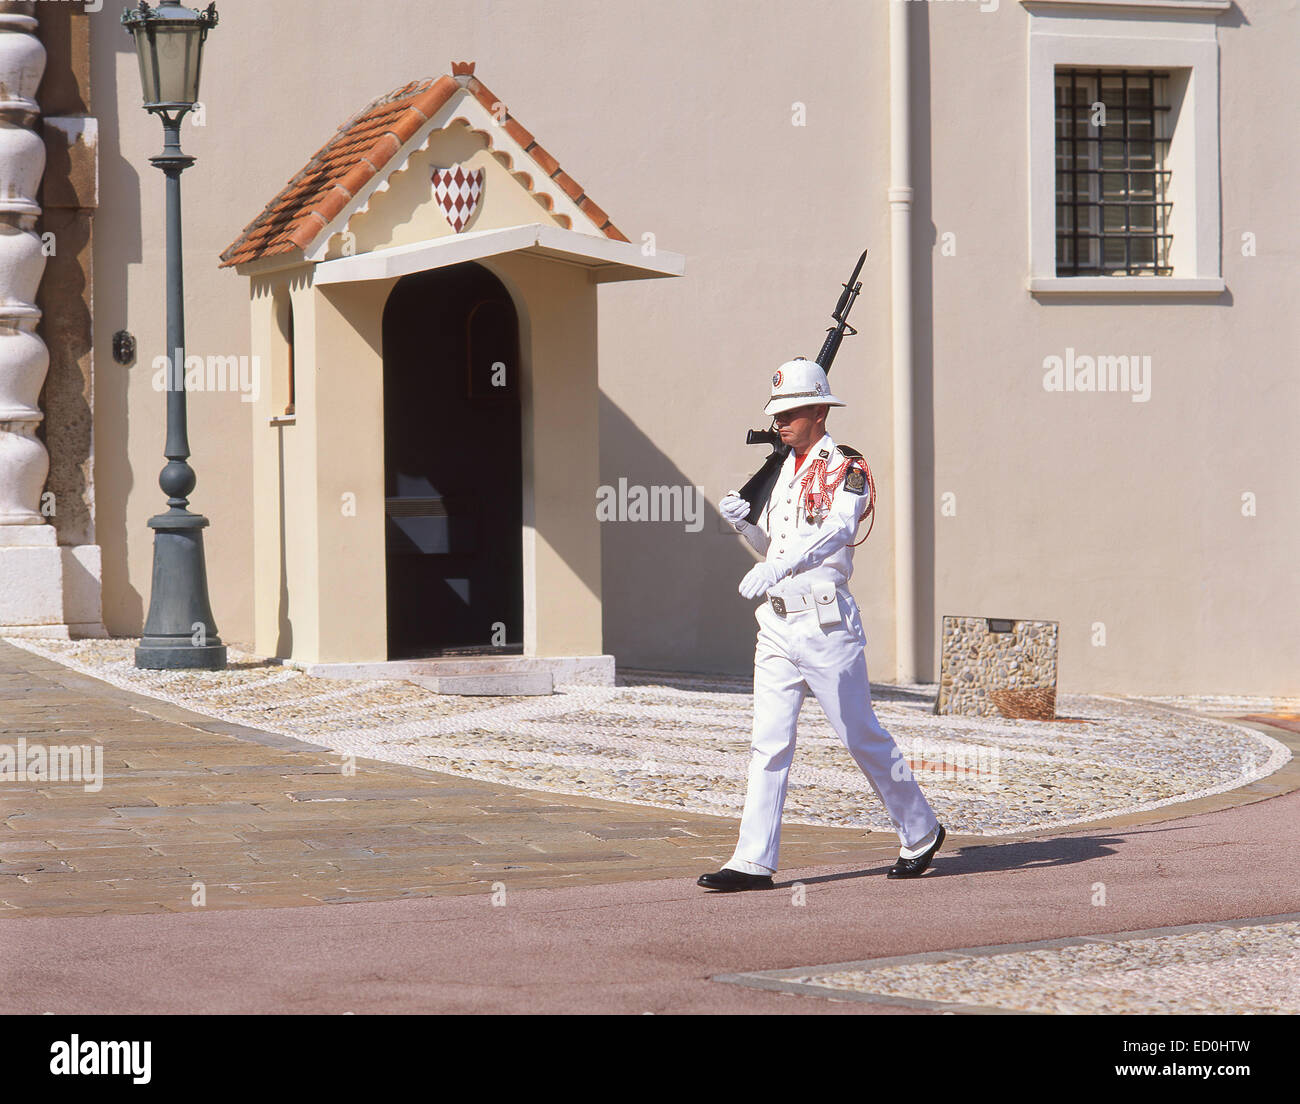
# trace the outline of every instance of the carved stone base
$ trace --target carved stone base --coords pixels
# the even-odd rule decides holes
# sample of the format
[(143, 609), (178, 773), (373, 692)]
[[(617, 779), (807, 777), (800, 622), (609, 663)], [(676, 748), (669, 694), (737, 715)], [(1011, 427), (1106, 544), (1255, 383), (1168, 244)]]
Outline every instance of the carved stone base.
[(0, 635), (57, 638), (104, 637), (108, 635), (102, 622), (100, 550), (97, 545), (58, 547), (56, 532), (51, 525), (0, 526)]
[(25, 630), (37, 630), (38, 635), (68, 636), (63, 611), (63, 556), (57, 545), (55, 529), (47, 525), (0, 526), (0, 612), (0, 624), (8, 627), (11, 635), (26, 635)]

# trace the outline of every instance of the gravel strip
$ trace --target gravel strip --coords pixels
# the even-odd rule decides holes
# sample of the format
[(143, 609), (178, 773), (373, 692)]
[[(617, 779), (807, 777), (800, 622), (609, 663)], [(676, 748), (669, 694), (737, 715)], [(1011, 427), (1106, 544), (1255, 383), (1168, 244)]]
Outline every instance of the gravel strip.
[(1089, 942), (1076, 946), (959, 957), (947, 962), (929, 962), (784, 976), (794, 983), (850, 992), (1041, 1014), (1300, 1014), (1300, 922), (1230, 927), (1150, 938)]

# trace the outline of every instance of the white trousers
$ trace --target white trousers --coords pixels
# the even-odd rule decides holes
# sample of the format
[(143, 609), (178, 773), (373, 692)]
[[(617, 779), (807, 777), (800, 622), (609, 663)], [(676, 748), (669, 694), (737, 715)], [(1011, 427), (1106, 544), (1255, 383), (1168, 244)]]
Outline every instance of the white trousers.
[(758, 631), (755, 656), (753, 736), (745, 805), (733, 865), (754, 864), (775, 871), (778, 864), (781, 818), (796, 739), (797, 718), (808, 691), (812, 691), (832, 726), (882, 802), (904, 848), (911, 848), (936, 832), (938, 821), (890, 735), (880, 724), (872, 707), (864, 649), (865, 639), (855, 601), (842, 589), (838, 598), (843, 621), (826, 627), (819, 623), (816, 609), (780, 616), (766, 599), (757, 611)]

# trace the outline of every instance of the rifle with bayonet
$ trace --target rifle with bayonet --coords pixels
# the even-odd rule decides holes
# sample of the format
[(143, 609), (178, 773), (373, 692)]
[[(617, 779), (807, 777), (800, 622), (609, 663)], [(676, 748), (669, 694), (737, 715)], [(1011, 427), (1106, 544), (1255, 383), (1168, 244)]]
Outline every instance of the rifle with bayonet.
[[(754, 525), (766, 505), (784, 462), (791, 448), (782, 442), (774, 420), (767, 430), (751, 430), (747, 432), (746, 445), (763, 444), (770, 446), (772, 450), (758, 471), (739, 491), (739, 496), (752, 505), (746, 520)], [(847, 322), (847, 317), (861, 289), (861, 283), (858, 278), (867, 255), (864, 250), (841, 294), (832, 316), (834, 324), (828, 329), (827, 335), (815, 362), (828, 374), (844, 337), (854, 335), (859, 332)]]

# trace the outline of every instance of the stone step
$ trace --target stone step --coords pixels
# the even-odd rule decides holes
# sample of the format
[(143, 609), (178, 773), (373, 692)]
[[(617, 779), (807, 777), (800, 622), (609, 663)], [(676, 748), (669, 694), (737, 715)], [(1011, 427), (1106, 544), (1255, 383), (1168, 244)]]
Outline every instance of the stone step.
[(549, 671), (515, 671), (501, 673), (418, 675), (406, 675), (408, 681), (440, 694), (472, 696), (540, 696), (553, 694), (553, 677)]
[[(553, 683), (614, 686), (615, 682), (615, 665), (613, 656), (588, 656), (554, 657), (486, 655), (354, 663), (307, 663), (288, 661), (292, 665), (315, 677), (339, 679), (398, 679), (415, 681), (421, 679), (443, 679), (452, 677), (521, 676), (548, 675)], [(519, 691), (543, 693), (551, 691)]]
[(486, 675), (511, 674), (522, 672), (549, 671), (550, 667), (546, 662), (532, 657), (510, 656), (482, 656), (475, 657), (436, 658), (392, 661), (390, 665), (415, 676), (439, 677), (455, 675)]

